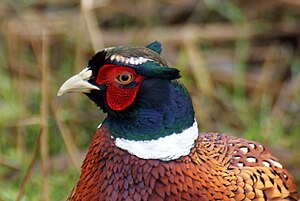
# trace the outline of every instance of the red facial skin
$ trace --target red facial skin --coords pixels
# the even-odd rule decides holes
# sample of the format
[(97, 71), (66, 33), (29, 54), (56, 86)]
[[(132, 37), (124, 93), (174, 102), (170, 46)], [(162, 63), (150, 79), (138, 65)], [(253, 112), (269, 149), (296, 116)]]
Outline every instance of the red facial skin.
[[(136, 73), (135, 70), (129, 67), (110, 64), (105, 64), (107, 65), (102, 66), (99, 71), (97, 77), (96, 83), (101, 85), (105, 84), (107, 88), (106, 100), (108, 105), (112, 110), (119, 111), (126, 109), (130, 105), (132, 104), (140, 87), (142, 81), (144, 77)], [(125, 74), (131, 75), (132, 79), (125, 82), (121, 81), (119, 77)], [(134, 86), (126, 87), (126, 85), (130, 85), (132, 82), (137, 84)]]

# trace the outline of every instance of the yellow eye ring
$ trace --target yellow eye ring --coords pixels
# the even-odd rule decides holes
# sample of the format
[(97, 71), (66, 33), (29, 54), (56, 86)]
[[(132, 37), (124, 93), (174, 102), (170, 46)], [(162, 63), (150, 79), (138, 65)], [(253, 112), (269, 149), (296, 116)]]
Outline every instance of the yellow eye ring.
[(133, 78), (132, 74), (130, 73), (125, 73), (121, 74), (116, 77), (116, 81), (120, 83), (121, 84), (125, 85), (131, 83), (131, 82)]

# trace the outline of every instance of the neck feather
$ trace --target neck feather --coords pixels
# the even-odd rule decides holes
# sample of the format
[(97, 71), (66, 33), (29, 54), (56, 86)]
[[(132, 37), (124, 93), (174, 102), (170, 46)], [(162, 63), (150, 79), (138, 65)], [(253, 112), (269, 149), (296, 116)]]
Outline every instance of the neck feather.
[(168, 161), (178, 159), (179, 157), (189, 155), (190, 151), (194, 146), (195, 141), (198, 137), (198, 129), (196, 119), (192, 126), (184, 130), (180, 133), (174, 133), (170, 135), (153, 140), (138, 141), (132, 140), (127, 140), (123, 138), (116, 138), (115, 142), (116, 146), (124, 150), (126, 150), (130, 153), (140, 158), (145, 159), (159, 159), (164, 161)]
[(144, 80), (138, 93), (134, 104), (122, 112), (114, 112), (108, 113), (106, 120), (102, 123), (109, 128), (113, 137), (137, 141), (153, 140), (168, 136), (177, 133), (181, 133), (192, 126), (194, 122), (194, 113), (190, 97), (187, 91), (183, 85), (176, 81), (174, 83), (167, 80), (155, 78), (150, 78), (152, 79)]

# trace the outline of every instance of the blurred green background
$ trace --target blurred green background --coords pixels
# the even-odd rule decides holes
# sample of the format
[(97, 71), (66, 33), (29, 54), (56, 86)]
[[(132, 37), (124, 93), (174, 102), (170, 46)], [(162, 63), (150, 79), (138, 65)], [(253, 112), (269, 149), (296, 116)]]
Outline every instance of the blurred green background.
[(59, 87), (65, 80), (85, 67), (90, 56), (105, 47), (128, 44), (135, 45), (145, 45), (156, 40), (163, 44), (163, 56), (168, 60), (170, 65), (180, 68), (183, 81), (188, 88), (192, 96), (200, 128), (203, 132), (210, 131), (224, 132), (236, 136), (258, 141), (269, 147), (274, 155), (284, 163), (295, 178), (300, 188), (300, 13), (300, 2), (296, 0), (254, 0), (250, 1), (192, 0), (161, 0), (157, 1), (121, 0), (42, 0), (1, 0), (0, 5), (0, 150), (0, 201), (21, 200), (65, 200), (78, 179), (80, 166), (97, 126), (105, 117), (91, 101), (83, 95), (72, 94), (61, 97), (55, 97)]

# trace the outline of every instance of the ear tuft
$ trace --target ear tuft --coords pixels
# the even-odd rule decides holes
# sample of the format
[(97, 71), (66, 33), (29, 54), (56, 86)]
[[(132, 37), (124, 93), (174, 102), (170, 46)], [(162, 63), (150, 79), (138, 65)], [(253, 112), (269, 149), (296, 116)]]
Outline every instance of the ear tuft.
[(150, 49), (154, 51), (159, 54), (161, 54), (162, 50), (161, 43), (157, 41), (155, 41), (151, 43), (146, 46), (146, 48)]

